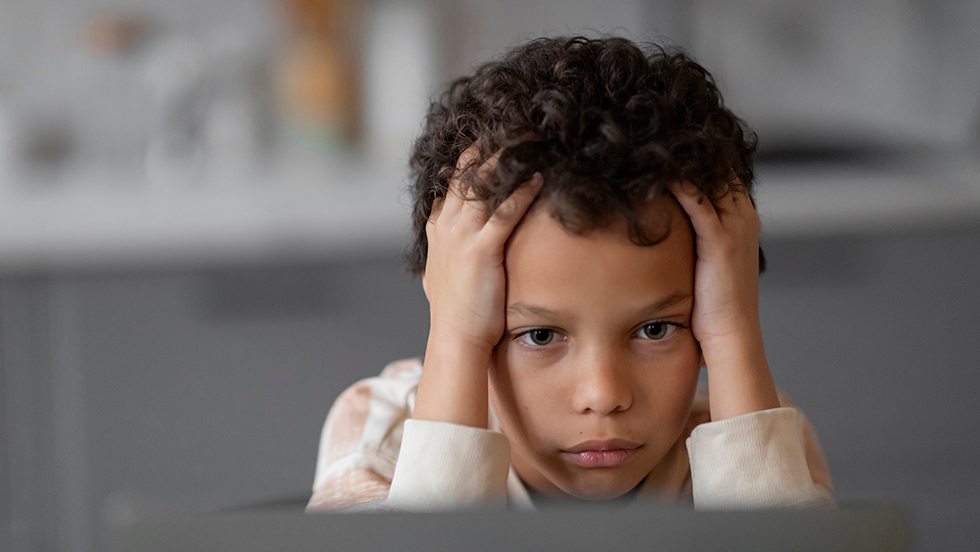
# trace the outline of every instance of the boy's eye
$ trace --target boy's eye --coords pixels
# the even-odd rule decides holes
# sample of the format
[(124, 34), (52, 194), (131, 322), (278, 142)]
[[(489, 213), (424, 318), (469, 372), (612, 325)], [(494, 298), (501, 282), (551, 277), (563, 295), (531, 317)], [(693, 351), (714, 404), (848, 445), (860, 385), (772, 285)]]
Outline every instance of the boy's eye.
[(555, 337), (555, 333), (553, 330), (545, 329), (535, 329), (524, 333), (521, 337), (524, 341), (530, 345), (541, 346), (547, 345), (553, 341)]
[(653, 322), (645, 325), (638, 332), (640, 336), (646, 339), (659, 340), (667, 336), (670, 331), (674, 326), (666, 322)]

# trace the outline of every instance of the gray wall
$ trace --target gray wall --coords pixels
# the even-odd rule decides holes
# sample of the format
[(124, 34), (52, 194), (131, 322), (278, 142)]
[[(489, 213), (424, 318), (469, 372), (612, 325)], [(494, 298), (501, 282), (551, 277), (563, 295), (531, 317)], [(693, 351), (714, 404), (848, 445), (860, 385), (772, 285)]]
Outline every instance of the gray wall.
[(768, 249), (771, 271), (762, 278), (761, 309), (769, 359), (778, 385), (792, 394), (817, 427), (842, 501), (874, 501), (906, 505), (913, 514), (922, 550), (955, 550), (978, 541), (976, 520), (980, 519), (980, 414), (977, 395), (980, 390), (980, 290), (977, 285), (980, 268), (980, 227), (928, 231), (913, 235), (774, 243)]

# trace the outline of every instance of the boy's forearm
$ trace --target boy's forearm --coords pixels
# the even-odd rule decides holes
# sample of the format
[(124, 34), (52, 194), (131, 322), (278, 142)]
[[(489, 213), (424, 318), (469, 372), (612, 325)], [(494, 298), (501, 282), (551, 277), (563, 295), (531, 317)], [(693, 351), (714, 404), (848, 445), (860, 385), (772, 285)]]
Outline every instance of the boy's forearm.
[(761, 328), (751, 327), (744, 331), (721, 338), (709, 343), (702, 343), (702, 351), (707, 369), (710, 389), (709, 398), (711, 418), (714, 422), (745, 414), (779, 407), (778, 398), (766, 358), (762, 340)]
[(492, 352), (468, 343), (464, 340), (432, 332), (428, 341), (423, 364), (423, 370), (416, 397), (416, 403), (412, 415), (412, 419), (446, 422), (486, 429), (488, 425), (488, 393), (487, 372)]

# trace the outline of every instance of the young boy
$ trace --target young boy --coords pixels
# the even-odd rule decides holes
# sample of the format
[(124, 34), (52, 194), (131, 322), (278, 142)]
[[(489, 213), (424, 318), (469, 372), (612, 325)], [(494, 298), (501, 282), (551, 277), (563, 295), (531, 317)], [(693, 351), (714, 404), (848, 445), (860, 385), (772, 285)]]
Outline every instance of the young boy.
[[(310, 510), (344, 508), (443, 509), (490, 504), (532, 509), (553, 500), (692, 500), (697, 508), (834, 505), (829, 471), (810, 423), (775, 389), (764, 352), (758, 313), (758, 274), (764, 264), (759, 247), (760, 221), (752, 202), (754, 137), (726, 107), (707, 72), (683, 54), (641, 49), (625, 39), (535, 39), (459, 80), (431, 107), (424, 133), (414, 145), (414, 244), (408, 259), (430, 302), (430, 333), (423, 360), (399, 361), (342, 393), (324, 425)], [(710, 393), (696, 385), (701, 366), (706, 366)]]

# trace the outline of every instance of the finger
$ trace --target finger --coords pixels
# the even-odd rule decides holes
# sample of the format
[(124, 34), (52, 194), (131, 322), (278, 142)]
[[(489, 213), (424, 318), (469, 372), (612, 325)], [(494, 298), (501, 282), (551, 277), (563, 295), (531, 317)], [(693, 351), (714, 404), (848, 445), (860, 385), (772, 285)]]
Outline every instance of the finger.
[(725, 218), (736, 212), (737, 208), (736, 201), (736, 190), (731, 184), (727, 184), (725, 192), (714, 202), (714, 207), (720, 218), (724, 221)]
[(427, 222), (432, 225), (436, 224), (437, 221), (444, 207), (446, 199), (445, 197), (438, 197), (433, 200), (432, 207), (430, 211), (430, 215)]
[(523, 184), (516, 190), (503, 202), (497, 208), (489, 218), (480, 234), (496, 246), (502, 246), (507, 240), (516, 226), (525, 214), (539, 192), (543, 184), (543, 177), (540, 173), (536, 172), (530, 181)]
[[(433, 247), (437, 240), (438, 233), (436, 224), (441, 212), (443, 208), (445, 198), (440, 197), (434, 200), (433, 207), (429, 218), (425, 226), (426, 244), (426, 265), (428, 265), (428, 261), (431, 257)], [(425, 285), (425, 268), (423, 268), (422, 281), (423, 289), (428, 297)]]
[(724, 230), (717, 212), (709, 199), (692, 183), (688, 181), (674, 182), (668, 185), (670, 190), (689, 217), (696, 234), (703, 239), (710, 239), (721, 234)]
[(496, 171), (499, 160), (503, 151), (503, 148), (499, 149), (484, 162), (477, 170), (477, 177), (478, 181), (485, 181), (493, 177)]
[(741, 220), (746, 222), (751, 232), (757, 235), (761, 232), (761, 220), (750, 194), (746, 188), (742, 187), (737, 192), (734, 198), (736, 206), (736, 210)]
[(747, 188), (737, 180), (729, 185), (729, 190), (720, 201), (724, 203), (725, 212), (720, 215), (723, 226), (731, 231), (738, 232), (744, 229), (752, 233), (758, 233), (761, 225), (756, 211)]
[(449, 215), (453, 220), (467, 202), (463, 194), (463, 176), (479, 158), (479, 140), (472, 143), (459, 157), (456, 164), (456, 170), (450, 182), (446, 196), (446, 202), (443, 208)]
[[(470, 193), (468, 198), (465, 199), (459, 213), (459, 218), (458, 223), (462, 223), (474, 231), (478, 231), (484, 227), (490, 217), (485, 202), (474, 199), (474, 194)], [(476, 174), (477, 182), (483, 183), (494, 175), (502, 150), (496, 152), (479, 167)]]
[(756, 207), (747, 187), (741, 185), (735, 186), (732, 191), (732, 198), (737, 210), (743, 213), (747, 213), (751, 211), (756, 211)]

